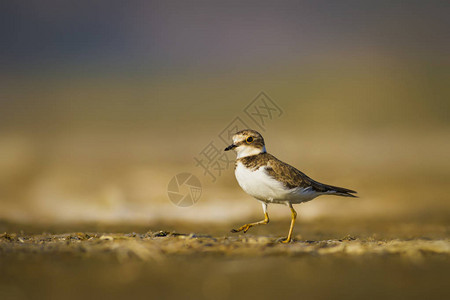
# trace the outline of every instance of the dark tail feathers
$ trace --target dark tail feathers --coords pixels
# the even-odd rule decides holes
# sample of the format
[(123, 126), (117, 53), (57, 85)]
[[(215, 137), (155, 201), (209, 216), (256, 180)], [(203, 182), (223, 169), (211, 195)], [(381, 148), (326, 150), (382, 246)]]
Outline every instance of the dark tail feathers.
[(326, 191), (325, 193), (333, 195), (337, 195), (347, 197), (358, 197), (357, 195), (353, 195), (357, 193), (356, 191), (340, 187), (325, 185)]

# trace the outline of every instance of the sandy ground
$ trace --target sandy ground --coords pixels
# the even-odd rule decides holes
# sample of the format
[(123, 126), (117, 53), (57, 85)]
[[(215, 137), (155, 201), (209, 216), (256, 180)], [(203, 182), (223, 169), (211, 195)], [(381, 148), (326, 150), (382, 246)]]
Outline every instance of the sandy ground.
[[(285, 221), (254, 229), (245, 234), (226, 233), (235, 224), (211, 225), (185, 224), (153, 225), (150, 229), (134, 225), (109, 226), (95, 225), (36, 227), (6, 223), (1, 223), (0, 246), (0, 299), (56, 299), (105, 298), (112, 299), (135, 298), (157, 299), (168, 298), (207, 299), (297, 297), (304, 299), (443, 299), (449, 297), (448, 279), (450, 274), (450, 227), (441, 222), (397, 222), (386, 220), (382, 222), (350, 222), (321, 220), (297, 224), (295, 240), (287, 245), (276, 242), (285, 230)], [(88, 227), (97, 231), (85, 231)], [(163, 229), (179, 228), (179, 231)]]
[[(339, 57), (269, 68), (265, 65), (250, 71), (219, 74), (186, 72), (187, 76), (145, 75), (73, 74), (71, 69), (63, 69), (71, 76), (16, 76), (2, 80), (3, 103), (0, 121), (0, 299), (240, 299), (289, 298), (318, 299), (450, 299), (449, 276), (450, 203), (448, 193), (450, 178), (450, 138), (447, 64), (427, 59), (413, 61), (373, 55), (371, 51), (366, 58)], [(270, 225), (252, 229), (244, 235), (230, 233), (230, 229), (262, 218), (261, 205), (242, 191), (236, 182), (231, 165), (213, 182), (194, 161), (212, 142), (221, 150), (229, 144), (220, 136), (238, 116), (250, 128), (260, 128), (244, 111), (262, 89), (284, 110), (281, 116), (268, 119), (264, 135), (268, 151), (319, 181), (356, 190), (360, 199), (325, 197), (298, 206), (299, 217), (294, 232), (296, 241), (286, 246), (275, 242), (289, 231), (289, 210), (284, 206), (269, 207)], [(201, 179), (202, 198), (191, 208), (176, 207), (168, 198), (168, 184), (179, 172), (189, 172)]]

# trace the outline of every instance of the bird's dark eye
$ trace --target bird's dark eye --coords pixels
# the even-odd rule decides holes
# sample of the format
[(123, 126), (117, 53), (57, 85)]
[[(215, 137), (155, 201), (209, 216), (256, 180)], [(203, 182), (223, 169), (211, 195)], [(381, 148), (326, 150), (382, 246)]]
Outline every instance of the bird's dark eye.
[(253, 142), (253, 137), (248, 137), (246, 140), (247, 143), (249, 144)]

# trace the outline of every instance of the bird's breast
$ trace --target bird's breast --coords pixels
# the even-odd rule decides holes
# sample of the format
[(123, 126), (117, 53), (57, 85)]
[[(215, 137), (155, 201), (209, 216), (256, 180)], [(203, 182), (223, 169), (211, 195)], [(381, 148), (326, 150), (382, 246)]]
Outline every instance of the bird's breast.
[(236, 179), (243, 190), (250, 195), (261, 201), (272, 203), (284, 203), (288, 202), (293, 203), (299, 203), (309, 201), (320, 195), (310, 188), (304, 188), (300, 187), (292, 188), (288, 188), (281, 182), (268, 175), (263, 166), (254, 169), (248, 168), (239, 161), (236, 166), (235, 173)]
[(264, 166), (253, 169), (248, 168), (244, 165), (238, 161), (235, 171), (235, 175), (238, 182), (242, 189), (247, 193), (256, 198), (260, 200), (267, 201), (283, 200), (287, 190), (282, 183), (276, 180), (267, 174), (264, 169)]

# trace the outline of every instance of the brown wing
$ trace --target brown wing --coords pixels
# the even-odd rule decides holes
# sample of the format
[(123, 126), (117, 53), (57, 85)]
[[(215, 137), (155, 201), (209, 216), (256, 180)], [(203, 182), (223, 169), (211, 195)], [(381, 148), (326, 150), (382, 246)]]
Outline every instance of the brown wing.
[(311, 186), (313, 180), (303, 173), (290, 165), (279, 160), (273, 156), (267, 153), (268, 157), (267, 166), (265, 169), (268, 175), (281, 182), (288, 188), (303, 187), (305, 188)]
[(299, 187), (306, 188), (311, 187), (315, 191), (321, 193), (334, 193), (338, 195), (345, 196), (356, 197), (350, 193), (356, 193), (355, 191), (339, 187), (323, 184), (314, 180), (310, 178), (305, 174), (290, 165), (279, 160), (273, 156), (267, 153), (267, 166), (265, 169), (268, 175), (281, 182), (288, 188), (294, 188)]

